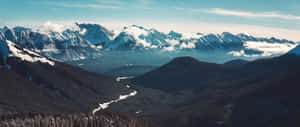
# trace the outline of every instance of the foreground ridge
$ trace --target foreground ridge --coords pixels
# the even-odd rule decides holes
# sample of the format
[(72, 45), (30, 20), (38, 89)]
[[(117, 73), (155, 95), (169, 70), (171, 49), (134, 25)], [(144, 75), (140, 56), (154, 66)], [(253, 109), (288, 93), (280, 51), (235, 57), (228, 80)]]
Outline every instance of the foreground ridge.
[(128, 127), (158, 127), (147, 121), (143, 120), (139, 120), (133, 119), (129, 116), (116, 113), (107, 112), (95, 115), (89, 115), (82, 113), (73, 113), (71, 114), (67, 113), (57, 114), (35, 113), (32, 112), (28, 113), (15, 113), (3, 115), (0, 115), (0, 126), (3, 127), (113, 127), (117, 126)]

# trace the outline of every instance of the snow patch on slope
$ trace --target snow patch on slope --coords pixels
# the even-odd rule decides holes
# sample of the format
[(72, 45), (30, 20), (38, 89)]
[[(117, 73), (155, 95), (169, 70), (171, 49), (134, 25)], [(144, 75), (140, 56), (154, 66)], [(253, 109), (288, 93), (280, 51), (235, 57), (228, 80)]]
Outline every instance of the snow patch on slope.
[(132, 92), (127, 95), (120, 95), (118, 99), (109, 101), (110, 102), (104, 102), (106, 103), (99, 104), (99, 107), (93, 110), (92, 113), (94, 114), (99, 111), (105, 109), (107, 109), (108, 108), (110, 104), (119, 102), (120, 101), (124, 100), (128, 98), (136, 95), (137, 93), (137, 91), (134, 91)]
[(87, 31), (87, 29), (83, 28), (85, 29), (83, 29), (80, 31), (79, 32), (80, 35), (85, 35)]
[(17, 45), (12, 42), (7, 40), (6, 42), (8, 46), (11, 53), (10, 56), (18, 57), (19, 58), (24, 61), (33, 62), (38, 62), (38, 61), (42, 63), (46, 63), (52, 66), (56, 65), (54, 64), (56, 63), (36, 53), (24, 48), (17, 48)]
[(130, 77), (118, 77), (117, 76), (116, 81), (119, 82), (122, 80), (133, 78), (135, 77), (131, 76), (128, 76)]
[[(109, 108), (109, 105), (113, 103), (116, 103), (120, 101), (124, 100), (128, 98), (136, 95), (137, 93), (137, 92), (135, 89), (134, 91), (126, 95), (120, 95), (118, 99), (112, 100), (111, 101), (100, 104), (99, 103), (99, 107), (93, 110), (92, 113), (94, 114), (99, 111), (102, 110)], [(119, 82), (122, 80), (132, 78), (134, 77), (118, 77), (117, 76), (116, 81)], [(125, 87), (129, 89), (130, 87), (129, 85), (125, 85), (127, 86)]]

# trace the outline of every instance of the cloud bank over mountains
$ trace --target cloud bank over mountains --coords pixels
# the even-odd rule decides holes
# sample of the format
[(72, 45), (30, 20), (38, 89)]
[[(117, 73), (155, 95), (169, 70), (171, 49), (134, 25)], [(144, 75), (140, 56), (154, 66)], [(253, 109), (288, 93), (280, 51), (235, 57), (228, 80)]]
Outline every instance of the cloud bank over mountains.
[[(48, 22), (36, 28), (32, 28), (16, 27), (12, 28), (6, 27), (0, 29), (0, 40), (8, 40), (29, 49), (40, 53), (43, 55), (59, 61), (74, 61), (90, 59), (111, 55), (105, 55), (107, 52), (108, 54), (120, 52), (134, 52), (134, 54), (129, 55), (133, 60), (141, 57), (135, 55), (139, 53), (143, 54), (141, 56), (148, 55), (158, 55), (157, 58), (164, 57), (172, 58), (177, 56), (190, 55), (196, 57), (205, 57), (210, 58), (205, 54), (209, 54), (212, 56), (217, 56), (222, 58), (214, 60), (224, 61), (236, 57), (249, 57), (253, 58), (266, 57), (270, 57), (283, 54), (287, 52), (300, 43), (295, 41), (290, 41), (286, 39), (280, 39), (276, 37), (259, 37), (249, 34), (224, 32), (215, 34), (211, 33), (189, 32), (177, 32), (172, 30), (168, 32), (162, 32), (156, 29), (137, 25), (131, 25), (119, 28), (120, 29), (112, 29), (98, 24), (82, 23), (63, 24)], [(128, 53), (119, 54), (120, 57)], [(211, 61), (215, 63), (219, 61)]]

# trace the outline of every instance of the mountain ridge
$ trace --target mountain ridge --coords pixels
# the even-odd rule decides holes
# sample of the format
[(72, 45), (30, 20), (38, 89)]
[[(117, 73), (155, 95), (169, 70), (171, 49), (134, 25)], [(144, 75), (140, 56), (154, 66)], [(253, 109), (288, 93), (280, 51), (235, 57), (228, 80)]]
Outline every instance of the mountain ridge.
[[(240, 52), (244, 51), (244, 54), (239, 54), (242, 56), (250, 56), (254, 57), (262, 55), (264, 51), (259, 48), (246, 46), (246, 42), (253, 42), (270, 44), (280, 44), (285, 45), (288, 47), (299, 44), (295, 42), (284, 39), (255, 37), (244, 34), (233, 34), (228, 32), (224, 32), (220, 34), (185, 33), (179, 33), (171, 30), (169, 33), (164, 33), (154, 29), (149, 29), (136, 25), (129, 26), (114, 32), (98, 24), (83, 24), (75, 23), (73, 28), (65, 28), (64, 30), (56, 31), (49, 29), (46, 33), (41, 31), (23, 27), (16, 27), (12, 28), (5, 27), (0, 29), (0, 41), (9, 40), (21, 46), (38, 52), (45, 56), (50, 57), (53, 59), (61, 61), (69, 61), (89, 59), (101, 56), (102, 52), (108, 52), (122, 50), (128, 51), (133, 50), (145, 51), (150, 50), (157, 50), (170, 52), (187, 51), (191, 50), (200, 52), (224, 52), (224, 54), (237, 55), (229, 52)], [(271, 53), (270, 55), (276, 55), (276, 53)]]
[[(273, 126), (278, 127), (286, 125), (292, 126), (300, 124), (297, 119), (300, 114), (296, 111), (299, 104), (296, 98), (299, 97), (299, 78), (297, 78), (300, 68), (300, 57), (294, 54), (287, 54), (278, 57), (254, 60), (234, 66), (223, 64), (206, 63), (193, 58), (187, 57), (176, 58), (163, 66), (140, 76), (130, 79), (131, 82), (146, 89), (152, 89), (159, 90), (172, 95), (163, 95), (159, 96), (156, 104), (164, 103), (160, 106), (173, 105), (164, 110), (169, 110), (169, 116), (162, 116), (162, 118), (167, 117), (166, 125), (180, 127), (196, 127), (200, 126), (221, 127), (225, 126), (232, 127), (236, 127), (245, 126), (249, 127), (258, 126)], [(155, 102), (155, 97), (149, 97), (151, 101)], [(170, 97), (170, 103), (166, 100)], [(156, 112), (164, 112), (159, 110)], [(165, 99), (162, 101), (158, 100)]]
[(115, 81), (115, 78), (91, 72), (89, 72), (74, 66), (47, 58), (42, 56), (37, 53), (21, 47), (9, 41), (0, 42), (0, 75), (1, 89), (0, 112), (15, 112), (13, 111), (32, 112), (88, 112), (97, 107), (98, 103), (116, 98), (121, 95), (131, 92), (132, 90), (127, 88), (125, 85), (121, 85)]

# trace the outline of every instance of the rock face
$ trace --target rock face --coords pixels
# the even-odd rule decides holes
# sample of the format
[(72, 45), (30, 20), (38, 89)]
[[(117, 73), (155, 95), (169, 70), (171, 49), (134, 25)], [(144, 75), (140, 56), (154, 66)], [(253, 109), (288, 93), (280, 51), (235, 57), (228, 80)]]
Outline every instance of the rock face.
[[(26, 28), (20, 27), (16, 27), (12, 29), (5, 27), (2, 29), (0, 29), (0, 39), (4, 41), (4, 40), (8, 40), (13, 42), (25, 48), (36, 51), (42, 54), (42, 55), (50, 57), (57, 60), (64, 61), (68, 61), (84, 59), (94, 57), (100, 54), (98, 51), (101, 47), (91, 44), (97, 41), (103, 42), (102, 41), (108, 38), (102, 31), (101, 26), (94, 26), (94, 29), (90, 28), (90, 26), (80, 25), (79, 30), (75, 30), (67, 29), (61, 32), (50, 31), (48, 32), (42, 32), (36, 31)], [(89, 33), (89, 35), (83, 34), (85, 33)], [(91, 37), (96, 37), (98, 38), (89, 38)], [(99, 34), (103, 35), (98, 37)], [(98, 31), (99, 33), (94, 33)]]
[(93, 24), (77, 24), (78, 26), (81, 30), (80, 37), (85, 40), (89, 41), (91, 44), (96, 45), (105, 45), (105, 43), (109, 42), (114, 35), (114, 33), (108, 30), (102, 26), (101, 25)]

